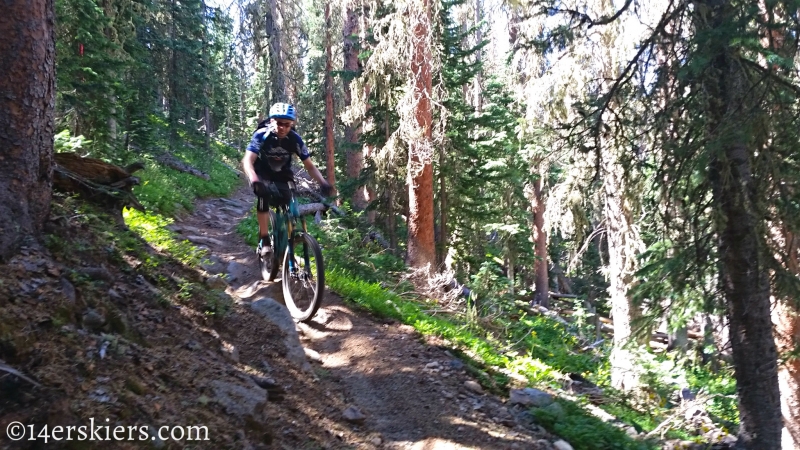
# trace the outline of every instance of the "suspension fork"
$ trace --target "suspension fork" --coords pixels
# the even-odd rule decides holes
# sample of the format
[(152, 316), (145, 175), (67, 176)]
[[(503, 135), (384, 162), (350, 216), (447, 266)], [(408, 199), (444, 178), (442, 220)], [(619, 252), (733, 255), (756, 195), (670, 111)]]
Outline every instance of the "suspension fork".
[(291, 217), (291, 213), (287, 211), (287, 249), (288, 255), (289, 273), (293, 275), (296, 270), (294, 262), (294, 240), (293, 236), (294, 232), (295, 219)]
[[(303, 245), (303, 256), (306, 270), (308, 271), (311, 266), (310, 263), (309, 248), (307, 245)], [(307, 234), (307, 226), (306, 222), (305, 217), (301, 217), (300, 219), (301, 221), (303, 232)]]

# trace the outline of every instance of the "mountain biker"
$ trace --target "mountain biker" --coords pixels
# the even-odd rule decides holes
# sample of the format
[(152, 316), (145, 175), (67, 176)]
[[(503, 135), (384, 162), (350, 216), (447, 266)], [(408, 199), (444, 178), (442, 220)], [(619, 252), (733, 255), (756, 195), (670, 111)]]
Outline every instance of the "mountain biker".
[(242, 162), (245, 172), (257, 198), (257, 217), (260, 237), (257, 252), (262, 256), (272, 251), (269, 238), (268, 215), (269, 208), (288, 204), (291, 200), (291, 191), (294, 181), (294, 174), (291, 168), (292, 153), (299, 157), (308, 173), (319, 183), (324, 196), (330, 195), (332, 188), (312, 162), (307, 148), (299, 134), (293, 128), (296, 118), (296, 112), (293, 105), (286, 103), (274, 103), (270, 109), (268, 119), (261, 122), (253, 135)]

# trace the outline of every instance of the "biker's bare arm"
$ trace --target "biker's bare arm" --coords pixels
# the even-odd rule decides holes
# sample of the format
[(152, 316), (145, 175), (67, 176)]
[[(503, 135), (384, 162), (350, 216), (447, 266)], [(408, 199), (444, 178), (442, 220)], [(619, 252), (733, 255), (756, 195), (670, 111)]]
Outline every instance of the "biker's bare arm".
[(246, 175), (250, 183), (254, 182), (259, 181), (259, 178), (255, 171), (254, 164), (258, 157), (257, 153), (250, 151), (246, 151), (242, 161), (243, 168)]
[(322, 186), (327, 185), (327, 182), (320, 172), (316, 167), (311, 160), (311, 158), (308, 158), (302, 161), (305, 168), (312, 177)]

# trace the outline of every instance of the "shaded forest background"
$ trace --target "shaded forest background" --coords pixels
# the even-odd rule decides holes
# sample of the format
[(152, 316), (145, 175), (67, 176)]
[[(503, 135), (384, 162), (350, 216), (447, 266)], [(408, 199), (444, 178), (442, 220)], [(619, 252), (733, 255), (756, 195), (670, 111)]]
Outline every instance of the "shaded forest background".
[[(54, 4), (55, 68), (54, 117), (32, 119), (8, 113), (9, 130), (20, 120), (43, 124), (38, 136), (55, 135), (55, 151), (75, 151), (123, 166), (134, 161), (183, 160), (210, 174), (233, 173), (255, 125), (274, 101), (292, 101), (299, 111), (298, 129), (359, 223), (350, 224), (382, 244), (373, 250), (383, 259), (347, 265), (350, 274), (369, 278), (370, 271), (405, 272), (404, 264), (434, 281), (431, 289), (442, 294), (437, 307), (479, 328), (492, 319), (524, 326), (526, 316), (556, 308), (580, 347), (599, 351), (601, 363), (572, 368), (600, 385), (652, 401), (653, 386), (680, 387), (692, 376), (699, 387), (734, 380), (739, 447), (758, 449), (797, 448), (800, 437), (800, 390), (797, 227), (800, 222), (798, 139), (798, 5), (796, 1), (533, 1), (484, 5), (482, 1), (309, 2), (285, 0), (241, 1), (220, 7), (195, 0), (56, 0)], [(191, 207), (190, 186), (154, 187), (170, 183), (168, 170), (153, 168), (134, 191), (148, 209), (166, 216)], [(7, 66), (19, 83), (48, 81)], [(335, 254), (360, 259), (340, 236)], [(45, 142), (39, 168), (50, 166)], [(525, 350), (530, 360), (542, 360), (534, 348)], [(684, 379), (668, 378), (676, 366)]]

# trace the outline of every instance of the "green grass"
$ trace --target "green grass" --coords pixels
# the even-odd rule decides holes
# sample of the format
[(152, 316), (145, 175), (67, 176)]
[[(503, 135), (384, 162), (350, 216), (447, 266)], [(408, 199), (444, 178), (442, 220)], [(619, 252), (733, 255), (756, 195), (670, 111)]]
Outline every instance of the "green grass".
[(565, 438), (575, 450), (646, 450), (658, 448), (656, 444), (631, 439), (624, 431), (610, 424), (605, 423), (590, 415), (574, 402), (558, 400), (558, 404), (562, 407), (564, 414), (556, 414), (547, 409), (537, 409), (532, 412), (539, 423), (552, 432)]
[(134, 188), (134, 193), (139, 201), (149, 210), (153, 210), (170, 217), (181, 210), (193, 211), (193, 205), (196, 198), (211, 197), (226, 197), (241, 183), (234, 173), (220, 160), (214, 160), (207, 163), (210, 180), (205, 180), (201, 178), (158, 165), (156, 162), (150, 161), (145, 170), (140, 173), (141, 184)]
[(185, 265), (196, 266), (201, 262), (206, 252), (197, 248), (190, 241), (176, 239), (176, 234), (165, 228), (174, 221), (159, 214), (142, 212), (131, 209), (125, 209), (122, 215), (129, 228), (155, 248), (170, 255)]
[(255, 207), (252, 207), (250, 215), (239, 223), (236, 228), (237, 233), (243, 238), (248, 245), (254, 247), (258, 244), (259, 234), (258, 225), (255, 214)]

